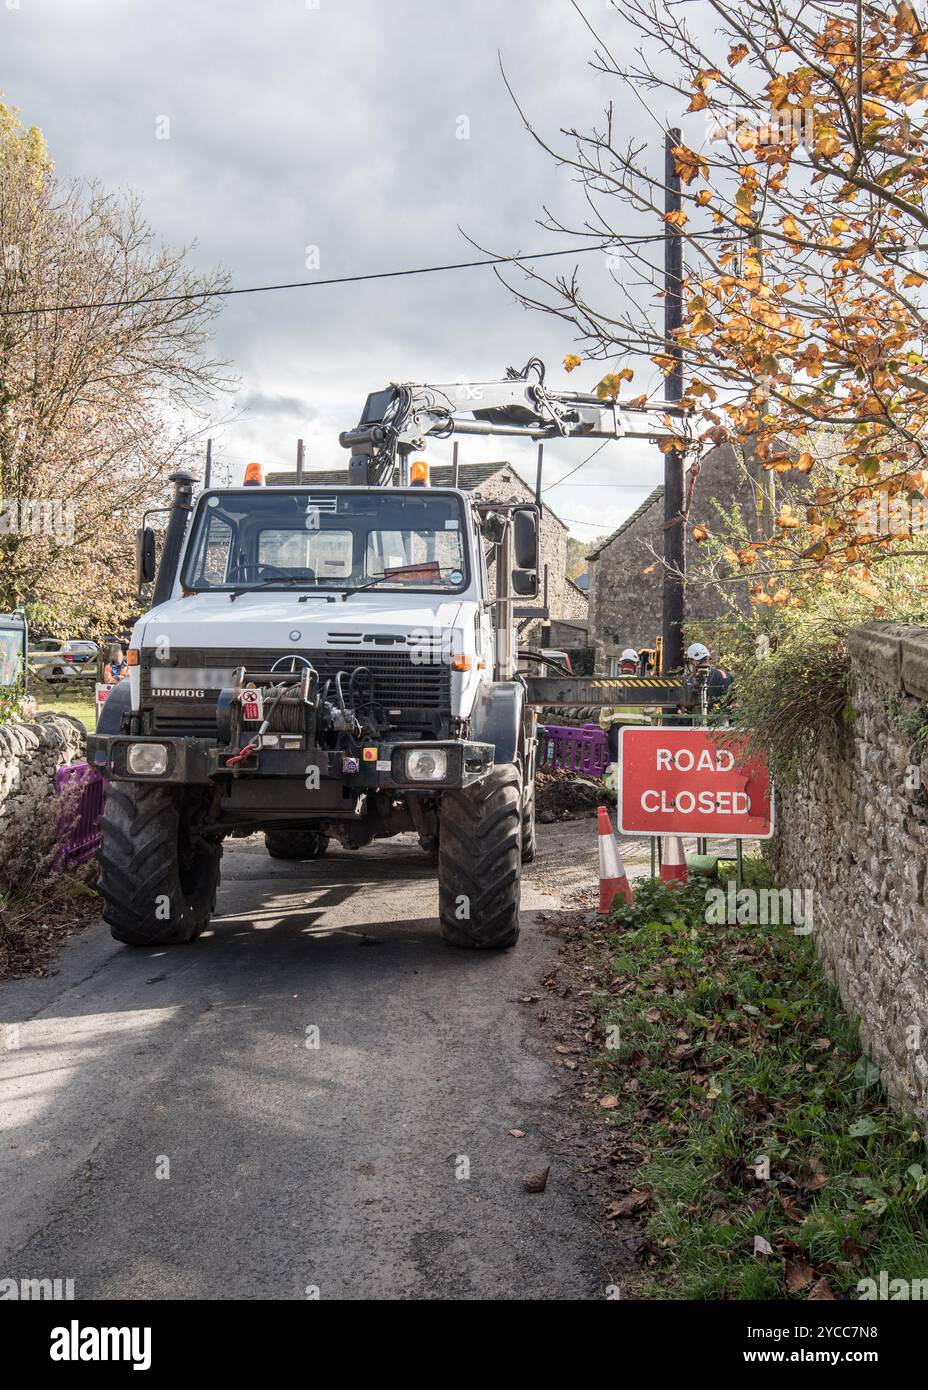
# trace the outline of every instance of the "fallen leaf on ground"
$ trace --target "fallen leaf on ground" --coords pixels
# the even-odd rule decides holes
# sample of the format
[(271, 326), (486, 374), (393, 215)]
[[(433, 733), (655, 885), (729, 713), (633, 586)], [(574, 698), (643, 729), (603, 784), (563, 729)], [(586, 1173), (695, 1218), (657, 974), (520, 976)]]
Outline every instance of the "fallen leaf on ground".
[(606, 1214), (608, 1219), (613, 1219), (629, 1216), (640, 1210), (649, 1203), (651, 1195), (649, 1190), (635, 1191), (623, 1198), (610, 1204)]
[(619, 1103), (619, 1097), (615, 1094), (608, 1094), (600, 1099), (599, 1104), (601, 1108), (610, 1109), (617, 1107)]
[(773, 1249), (770, 1243), (763, 1237), (759, 1235), (755, 1235), (753, 1239), (753, 1254), (756, 1256), (760, 1255), (765, 1257), (773, 1255)]
[(835, 1301), (835, 1297), (830, 1288), (827, 1279), (821, 1277), (815, 1284), (807, 1297), (811, 1301), (820, 1300)]
[(787, 1289), (792, 1293), (796, 1293), (811, 1284), (813, 1277), (813, 1268), (804, 1258), (786, 1263), (785, 1278)]
[(523, 1130), (515, 1128), (517, 1129), (510, 1129), (508, 1132), (510, 1136), (520, 1138), (525, 1136), (525, 1132)]

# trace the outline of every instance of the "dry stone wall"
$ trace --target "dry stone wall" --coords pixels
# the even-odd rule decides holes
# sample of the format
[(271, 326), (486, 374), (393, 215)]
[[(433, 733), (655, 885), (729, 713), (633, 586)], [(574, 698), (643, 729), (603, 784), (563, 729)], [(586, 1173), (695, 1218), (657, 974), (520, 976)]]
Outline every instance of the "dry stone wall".
[[(83, 758), (86, 739), (83, 724), (69, 716), (42, 711), (27, 723), (0, 725), (0, 874), (4, 865), (21, 858), (23, 827), (49, 823), (52, 817), (40, 815), (44, 805), (51, 807), (56, 769), (65, 763)], [(46, 852), (52, 845), (35, 845), (36, 854)]]
[(813, 933), (820, 956), (838, 988), (846, 1008), (859, 1021), (863, 1045), (881, 1069), (883, 1081), (900, 1106), (928, 1121), (928, 897), (925, 890), (928, 859), (928, 628), (910, 628), (884, 622), (863, 626), (851, 633), (852, 695), (848, 718), (833, 747), (820, 749), (798, 786), (778, 789), (778, 829), (770, 851), (780, 886), (813, 890)]

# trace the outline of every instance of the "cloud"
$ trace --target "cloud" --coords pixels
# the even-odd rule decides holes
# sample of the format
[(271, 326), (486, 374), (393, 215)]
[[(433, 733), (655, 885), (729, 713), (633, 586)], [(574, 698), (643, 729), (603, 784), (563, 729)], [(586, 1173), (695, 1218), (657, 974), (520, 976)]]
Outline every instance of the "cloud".
[[(545, 204), (581, 223), (587, 212), (575, 187), (528, 135), (498, 73), (498, 50), (524, 111), (554, 141), (561, 126), (591, 126), (614, 91), (587, 66), (593, 43), (580, 18), (560, 0), (536, 0), (529, 23), (512, 21), (522, 7), (472, 0), (466, 6), (415, 0), (318, 0), (197, 0), (29, 0), (17, 10), (0, 9), (7, 100), (44, 131), (61, 176), (89, 176), (138, 190), (156, 233), (171, 244), (197, 242), (192, 257), (199, 266), (225, 265), (237, 286), (365, 273), (470, 259), (474, 253), (459, 229), (497, 252), (545, 250), (566, 242), (536, 225)], [(231, 298), (215, 324), (214, 345), (242, 380), (231, 423), (215, 431), (217, 446), (231, 458), (259, 457), (291, 464), (298, 434), (319, 467), (344, 464), (337, 433), (356, 422), (367, 393), (392, 380), (440, 381), (497, 377), (537, 354), (549, 363), (549, 381), (573, 388), (594, 383), (603, 369), (592, 363), (567, 379), (559, 362), (574, 346), (569, 325), (524, 310), (489, 270), (462, 270), (446, 274)], [(660, 455), (647, 445), (611, 444), (571, 483), (550, 493), (550, 502), (584, 537), (614, 528), (660, 477)], [(460, 445), (465, 458), (499, 457), (503, 447), (524, 476), (534, 479), (534, 446), (467, 438)], [(584, 444), (550, 444), (545, 477), (559, 478), (581, 460)], [(585, 288), (608, 301), (612, 285), (597, 256), (580, 257)], [(618, 140), (644, 133), (638, 115), (622, 108)], [(653, 386), (654, 371), (644, 358), (634, 388)], [(169, 139), (156, 139), (158, 118), (167, 117)], [(443, 462), (451, 446), (436, 445), (429, 455)], [(570, 259), (546, 265), (569, 274)], [(603, 27), (621, 23), (604, 8)]]

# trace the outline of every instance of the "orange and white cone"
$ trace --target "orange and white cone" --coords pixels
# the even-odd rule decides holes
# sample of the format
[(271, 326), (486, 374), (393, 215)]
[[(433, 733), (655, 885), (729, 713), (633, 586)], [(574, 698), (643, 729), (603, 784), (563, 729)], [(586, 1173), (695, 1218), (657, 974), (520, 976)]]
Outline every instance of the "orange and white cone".
[(660, 868), (660, 879), (670, 887), (677, 887), (685, 885), (688, 880), (686, 861), (682, 837), (678, 836), (663, 836), (662, 841), (662, 860)]
[(606, 807), (600, 806), (598, 810), (598, 832), (600, 891), (599, 915), (605, 915), (611, 912), (616, 895), (622, 896), (629, 905), (633, 904), (632, 892)]

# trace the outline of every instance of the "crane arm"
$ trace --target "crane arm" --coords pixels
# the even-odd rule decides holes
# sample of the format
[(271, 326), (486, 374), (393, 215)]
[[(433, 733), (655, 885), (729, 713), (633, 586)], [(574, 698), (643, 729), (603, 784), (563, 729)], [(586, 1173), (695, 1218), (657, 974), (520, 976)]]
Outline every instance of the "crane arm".
[(685, 445), (695, 443), (697, 414), (676, 404), (639, 405), (617, 399), (605, 401), (590, 393), (549, 390), (544, 383), (544, 365), (534, 358), (521, 373), (510, 371), (503, 380), (433, 384), (395, 383), (368, 396), (358, 427), (340, 434), (340, 444), (351, 451), (349, 477), (353, 483), (391, 485), (398, 460), (402, 482), (407, 453), (423, 445), (427, 439), (464, 435), (513, 436), (536, 440), (560, 438), (682, 440)]

